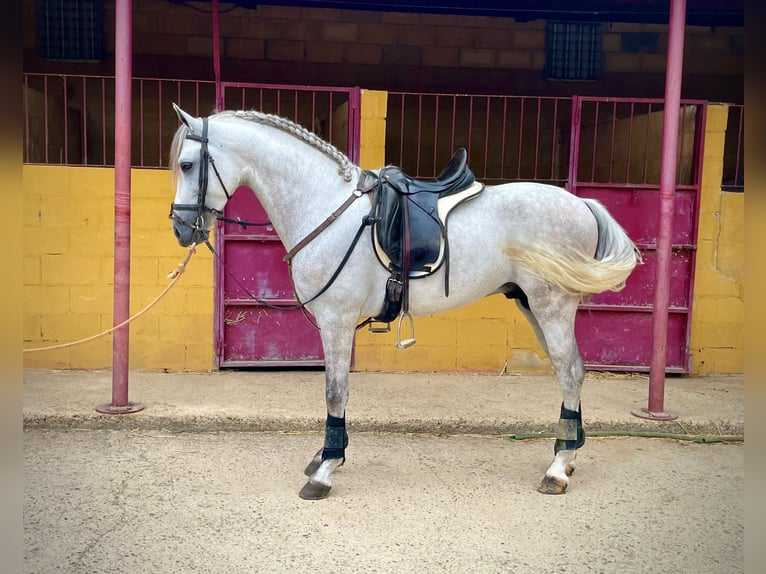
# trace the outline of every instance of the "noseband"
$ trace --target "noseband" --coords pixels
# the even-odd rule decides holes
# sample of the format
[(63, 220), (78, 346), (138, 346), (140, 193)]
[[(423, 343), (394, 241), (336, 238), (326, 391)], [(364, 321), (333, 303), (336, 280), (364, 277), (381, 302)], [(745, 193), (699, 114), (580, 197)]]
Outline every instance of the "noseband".
[[(171, 203), (169, 218), (181, 224), (192, 228), (197, 231), (204, 232), (204, 213), (208, 212), (218, 217), (222, 215), (219, 211), (209, 208), (206, 204), (206, 196), (208, 184), (208, 166), (212, 165), (215, 174), (228, 200), (231, 196), (223, 183), (214, 161), (208, 150), (208, 117), (203, 117), (202, 122), (202, 133), (200, 137), (190, 131), (185, 138), (201, 143), (198, 179), (198, 191), (196, 204), (183, 204)], [(193, 225), (175, 213), (181, 211), (191, 211), (196, 212), (197, 216)]]

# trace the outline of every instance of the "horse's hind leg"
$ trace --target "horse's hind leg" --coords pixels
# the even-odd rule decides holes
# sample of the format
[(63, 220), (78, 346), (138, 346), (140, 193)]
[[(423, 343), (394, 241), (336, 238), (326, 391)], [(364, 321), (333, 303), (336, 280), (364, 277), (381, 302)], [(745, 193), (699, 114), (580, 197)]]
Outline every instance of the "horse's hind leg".
[(313, 500), (326, 498), (329, 494), (332, 485), (331, 474), (345, 462), (345, 449), (348, 443), (348, 437), (345, 426), (345, 411), (349, 396), (348, 381), (354, 330), (352, 326), (323, 323), (320, 333), (322, 340), (325, 359), (326, 398), (327, 412), (324, 446), (318, 451), (304, 471), (309, 479), (298, 494), (302, 499)]
[(532, 327), (538, 341), (546, 354), (549, 355), (549, 353), (546, 340), (541, 328), (535, 316), (529, 308), (526, 298), (523, 300), (517, 300), (515, 301), (519, 309), (526, 318)]
[(554, 450), (554, 458), (537, 490), (545, 494), (564, 494), (569, 484), (569, 476), (574, 472), (576, 452), (584, 443), (585, 437), (581, 421), (580, 398), (585, 372), (574, 334), (574, 322), (579, 299), (561, 293), (553, 296), (530, 297), (529, 302), (531, 309), (519, 304), (521, 310), (529, 320), (539, 340), (549, 357), (561, 388), (563, 397)]

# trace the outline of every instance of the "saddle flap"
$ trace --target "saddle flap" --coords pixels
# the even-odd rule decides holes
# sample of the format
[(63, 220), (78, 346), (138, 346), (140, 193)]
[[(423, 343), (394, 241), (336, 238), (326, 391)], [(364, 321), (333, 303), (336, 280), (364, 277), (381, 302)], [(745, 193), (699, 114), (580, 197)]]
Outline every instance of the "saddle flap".
[(447, 250), (446, 222), (451, 211), (464, 202), (477, 196), (484, 188), (483, 184), (474, 181), (470, 186), (452, 194), (440, 197), (434, 194), (401, 195), (389, 192), (379, 199), (378, 220), (373, 229), (373, 245), (380, 260), (387, 268), (402, 270), (403, 256), (404, 252), (401, 207), (401, 201), (409, 201), (410, 237), (410, 256), (409, 277), (421, 277), (435, 272), (443, 263)]

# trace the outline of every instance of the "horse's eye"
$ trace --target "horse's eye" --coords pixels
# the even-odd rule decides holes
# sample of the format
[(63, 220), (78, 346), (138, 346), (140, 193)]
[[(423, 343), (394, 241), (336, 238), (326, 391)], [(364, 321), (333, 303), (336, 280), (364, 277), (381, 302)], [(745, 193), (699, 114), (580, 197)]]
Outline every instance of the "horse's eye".
[(192, 169), (194, 163), (186, 161), (180, 163), (180, 168), (183, 172), (187, 172)]

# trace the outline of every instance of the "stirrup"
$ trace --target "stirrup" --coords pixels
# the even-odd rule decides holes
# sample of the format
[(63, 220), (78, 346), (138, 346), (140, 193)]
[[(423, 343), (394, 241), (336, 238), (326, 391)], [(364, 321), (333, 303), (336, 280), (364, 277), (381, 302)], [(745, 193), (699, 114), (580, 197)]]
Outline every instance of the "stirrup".
[[(412, 316), (409, 312), (402, 312), (399, 317), (397, 324), (397, 340), (396, 347), (400, 349), (405, 349), (415, 344), (414, 324)], [(410, 330), (410, 338), (402, 340), (401, 337), (401, 330), (402, 322), (405, 317), (409, 320)]]

